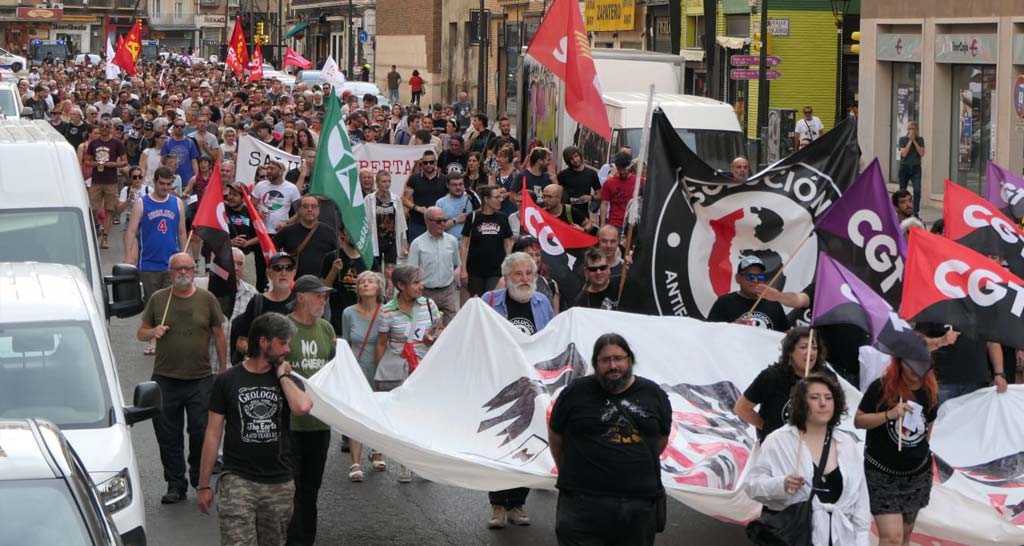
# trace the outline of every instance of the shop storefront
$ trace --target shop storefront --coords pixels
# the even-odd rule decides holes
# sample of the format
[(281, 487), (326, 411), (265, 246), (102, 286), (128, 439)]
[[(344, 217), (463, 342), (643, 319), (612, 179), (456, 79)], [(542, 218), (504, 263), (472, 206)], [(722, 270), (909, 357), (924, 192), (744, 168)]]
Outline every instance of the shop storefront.
[(889, 148), (890, 152), (889, 178), (895, 181), (898, 177), (898, 140), (907, 134), (907, 129), (910, 122), (917, 122), (920, 129), (927, 125), (920, 115), (922, 42), (919, 34), (901, 33), (899, 34), (882, 34), (877, 37), (876, 56), (879, 61), (888, 61), (888, 66), (880, 63), (880, 70), (890, 71), (892, 80), (891, 84)]
[(94, 50), (91, 38), (91, 34), (92, 30), (89, 24), (64, 21), (51, 25), (48, 39), (52, 41), (62, 40), (68, 45), (69, 49), (72, 54), (91, 52), (100, 53), (100, 48), (98, 45)]

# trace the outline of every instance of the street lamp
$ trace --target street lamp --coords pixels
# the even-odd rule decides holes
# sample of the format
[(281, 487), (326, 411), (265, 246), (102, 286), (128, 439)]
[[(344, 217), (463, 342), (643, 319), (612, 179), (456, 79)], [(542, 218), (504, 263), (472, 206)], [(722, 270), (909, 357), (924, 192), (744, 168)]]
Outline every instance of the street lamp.
[(835, 97), (835, 124), (838, 124), (843, 118), (842, 92), (844, 84), (843, 81), (843, 45), (844, 19), (845, 15), (848, 11), (849, 5), (851, 0), (830, 0), (833, 17), (834, 17), (837, 30), (836, 36), (837, 44), (836, 90)]

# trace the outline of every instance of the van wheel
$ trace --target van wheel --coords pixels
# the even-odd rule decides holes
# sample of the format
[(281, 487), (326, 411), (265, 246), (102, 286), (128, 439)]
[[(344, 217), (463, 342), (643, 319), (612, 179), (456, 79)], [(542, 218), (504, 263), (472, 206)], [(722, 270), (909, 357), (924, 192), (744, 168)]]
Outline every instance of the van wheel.
[(11, 69), (14, 73), (17, 73), (21, 71), (23, 67), (21, 63), (17, 63), (12, 64)]

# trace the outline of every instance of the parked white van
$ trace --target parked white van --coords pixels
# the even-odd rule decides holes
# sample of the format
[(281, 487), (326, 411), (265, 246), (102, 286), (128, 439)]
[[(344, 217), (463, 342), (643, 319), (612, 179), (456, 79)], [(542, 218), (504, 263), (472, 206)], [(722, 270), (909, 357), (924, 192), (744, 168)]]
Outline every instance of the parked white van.
[(88, 281), (101, 315), (125, 318), (142, 312), (141, 301), (112, 301), (105, 284), (115, 281), (127, 281), (133, 274), (138, 283), (138, 272), (130, 265), (114, 266), (117, 278), (103, 279), (96, 234), (90, 211), (88, 196), (75, 151), (59, 133), (45, 120), (0, 119), (0, 260), (8, 262), (30, 261), (73, 265), (82, 271)]
[[(159, 386), (151, 381), (135, 386), (133, 405), (127, 405), (123, 399), (112, 349), (107, 335), (106, 320), (94, 300), (92, 288), (77, 265), (1, 262), (0, 267), (0, 419), (42, 418), (56, 424), (77, 452), (91, 477), (125, 545), (146, 545), (145, 515), (140, 478), (129, 429), (131, 425), (159, 414), (162, 400)], [(115, 293), (140, 290), (137, 281), (126, 280), (113, 283)]]
[[(708, 98), (688, 95), (655, 93), (652, 106), (660, 107), (686, 145), (713, 168), (728, 172), (731, 161), (741, 155), (746, 155), (745, 140), (737, 116), (730, 104)], [(639, 155), (645, 116), (647, 109), (648, 94), (635, 92), (609, 92), (602, 95), (612, 132), (610, 144), (587, 128), (581, 126), (577, 141), (585, 162), (599, 169), (623, 146), (630, 146), (635, 157)]]

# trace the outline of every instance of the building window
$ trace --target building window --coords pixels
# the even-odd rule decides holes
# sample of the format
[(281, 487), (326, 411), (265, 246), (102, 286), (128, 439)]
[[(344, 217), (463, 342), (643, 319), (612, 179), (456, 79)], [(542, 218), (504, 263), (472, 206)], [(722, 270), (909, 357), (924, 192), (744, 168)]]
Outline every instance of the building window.
[(952, 65), (951, 124), (953, 137), (950, 148), (950, 179), (977, 193), (982, 193), (986, 162), (992, 158), (991, 133), (994, 128), (992, 124), (992, 104), (993, 90), (996, 79), (996, 67), (991, 65)]
[(160, 16), (162, 12), (161, 5), (161, 0), (153, 0), (153, 15), (158, 16)]
[(892, 66), (893, 74), (892, 80), (891, 129), (891, 148), (893, 152), (893, 159), (890, 166), (890, 180), (898, 180), (899, 160), (898, 142), (901, 137), (906, 136), (909, 122), (914, 121), (918, 123), (919, 133), (923, 129), (919, 114), (921, 79), (921, 72), (919, 63), (893, 62)]
[(726, 15), (726, 35), (732, 37), (750, 37), (750, 17), (749, 13), (744, 15)]

